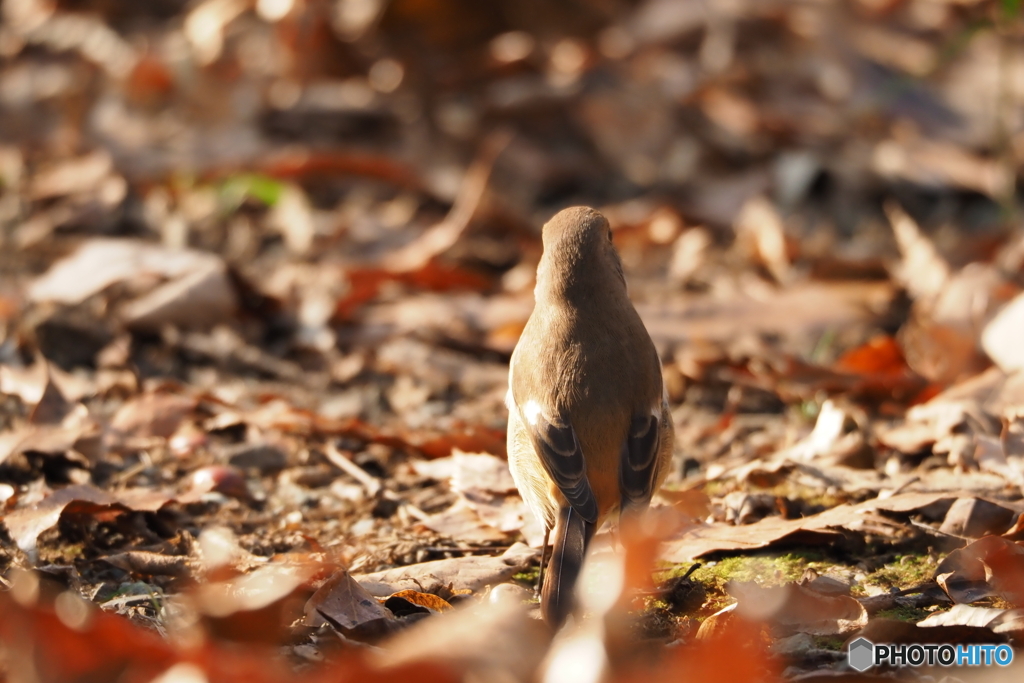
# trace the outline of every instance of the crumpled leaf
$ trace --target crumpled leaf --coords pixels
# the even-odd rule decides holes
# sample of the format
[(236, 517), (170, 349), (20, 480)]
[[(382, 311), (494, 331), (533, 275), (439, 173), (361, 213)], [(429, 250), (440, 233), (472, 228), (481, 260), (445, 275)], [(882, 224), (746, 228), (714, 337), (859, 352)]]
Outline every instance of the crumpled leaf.
[(735, 229), (737, 236), (737, 243), (752, 257), (767, 268), (776, 281), (783, 283), (790, 279), (790, 263), (783, 222), (775, 207), (767, 198), (760, 196), (748, 200), (740, 210), (735, 222)]
[(935, 573), (936, 580), (954, 603), (969, 603), (994, 594), (1017, 606), (1024, 606), (1024, 546), (999, 536), (985, 536), (964, 547), (952, 551), (938, 566)]
[(459, 499), (449, 508), (422, 521), (426, 527), (457, 540), (479, 543), (501, 540), (511, 533), (521, 532), (531, 546), (539, 546), (543, 537), (543, 527), (519, 496), (506, 460), (487, 453), (468, 453), (456, 448), (451, 456), (424, 462), (413, 462), (413, 468), (420, 474), (441, 480), (450, 478), (451, 488), (459, 494)]
[(901, 342), (908, 362), (914, 370), (930, 380), (945, 384), (963, 379), (984, 368), (985, 364), (980, 355), (980, 337), (989, 315), (1001, 302), (1016, 292), (994, 266), (974, 262), (955, 273), (930, 238), (922, 232), (914, 220), (895, 203), (889, 203), (886, 210), (903, 258), (895, 276), (905, 285), (913, 300), (911, 318), (901, 331)]
[(383, 600), (384, 606), (398, 616), (402, 616), (401, 610), (415, 610), (435, 614), (446, 612), (454, 609), (450, 603), (437, 595), (411, 590), (404, 590), (395, 593)]
[(329, 579), (309, 598), (304, 608), (304, 623), (313, 626), (327, 622), (344, 632), (373, 630), (375, 634), (387, 633), (389, 625), (395, 618), (392, 612), (385, 607), (364, 588), (359, 581), (346, 570), (342, 569)]

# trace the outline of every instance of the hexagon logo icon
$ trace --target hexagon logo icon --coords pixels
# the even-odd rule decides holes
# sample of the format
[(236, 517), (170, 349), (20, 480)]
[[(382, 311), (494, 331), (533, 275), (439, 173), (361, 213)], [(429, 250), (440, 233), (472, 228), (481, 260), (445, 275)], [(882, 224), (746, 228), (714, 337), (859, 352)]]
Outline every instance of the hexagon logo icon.
[(848, 660), (850, 667), (859, 672), (862, 672), (868, 669), (873, 665), (874, 649), (874, 644), (865, 638), (861, 637), (851, 642), (848, 648)]

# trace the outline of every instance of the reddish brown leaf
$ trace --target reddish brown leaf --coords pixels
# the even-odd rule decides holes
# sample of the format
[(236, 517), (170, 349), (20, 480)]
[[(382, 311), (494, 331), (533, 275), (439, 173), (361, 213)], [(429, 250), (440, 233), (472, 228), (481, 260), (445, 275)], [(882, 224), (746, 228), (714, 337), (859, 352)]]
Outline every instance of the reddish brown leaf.
[(276, 644), (283, 640), (290, 625), (302, 615), (303, 605), (313, 591), (308, 583), (318, 569), (314, 563), (271, 563), (247, 574), (224, 581), (202, 584), (193, 592), (193, 598), (211, 633), (222, 639), (250, 643)]
[(128, 77), (126, 84), (128, 94), (135, 102), (145, 105), (155, 104), (170, 93), (175, 86), (174, 77), (168, 68), (159, 58), (152, 54), (145, 54), (140, 57)]
[[(378, 179), (411, 189), (422, 190), (422, 182), (413, 169), (394, 159), (385, 156), (347, 152), (317, 152), (305, 150), (280, 152), (266, 158), (259, 163), (260, 171), (272, 177), (287, 179), (301, 179), (313, 177), (352, 175)], [(238, 172), (231, 168), (222, 168), (211, 174), (207, 177), (226, 177)]]
[(289, 670), (279, 657), (277, 649), (250, 645), (243, 650), (233, 647), (220, 647), (207, 641), (178, 646), (120, 616), (103, 612), (90, 606), (77, 596), (70, 596), (66, 602), (75, 602), (76, 608), (56, 611), (49, 607), (18, 603), (6, 592), (0, 595), (0, 641), (7, 651), (6, 674), (18, 680), (33, 680), (42, 683), (83, 683), (101, 680), (117, 680), (129, 683), (145, 683), (176, 666), (175, 673), (204, 676), (207, 680), (228, 683), (397, 683), (414, 679), (419, 683), (455, 683), (456, 679), (447, 667), (434, 661), (410, 660), (387, 669), (371, 664), (366, 657), (357, 655), (297, 674)]
[(346, 274), (349, 285), (348, 293), (336, 303), (335, 318), (340, 322), (350, 321), (363, 305), (375, 299), (384, 284), (392, 282), (402, 284), (414, 290), (441, 292), (464, 291), (482, 291), (491, 287), (492, 281), (483, 275), (457, 266), (441, 264), (431, 261), (412, 271), (395, 271), (379, 268), (362, 268), (350, 269)]
[(862, 346), (845, 352), (836, 362), (835, 367), (841, 371), (855, 374), (868, 375), (874, 374), (891, 375), (900, 375), (908, 370), (902, 351), (895, 339), (887, 335), (881, 335), (873, 338)]

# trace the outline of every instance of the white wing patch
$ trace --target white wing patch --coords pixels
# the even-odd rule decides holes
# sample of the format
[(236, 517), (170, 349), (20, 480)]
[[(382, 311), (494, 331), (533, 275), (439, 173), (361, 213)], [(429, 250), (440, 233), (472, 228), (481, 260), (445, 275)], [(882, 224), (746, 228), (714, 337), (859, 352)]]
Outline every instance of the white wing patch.
[[(522, 408), (523, 415), (531, 426), (535, 426), (543, 411), (541, 405), (536, 401), (531, 399), (526, 402)], [(506, 394), (505, 403), (510, 412), (517, 409), (517, 405), (513, 395), (511, 371), (510, 370), (509, 383), (509, 388)]]
[(523, 415), (531, 426), (535, 426), (542, 411), (541, 405), (536, 401), (531, 399), (527, 401), (523, 407)]

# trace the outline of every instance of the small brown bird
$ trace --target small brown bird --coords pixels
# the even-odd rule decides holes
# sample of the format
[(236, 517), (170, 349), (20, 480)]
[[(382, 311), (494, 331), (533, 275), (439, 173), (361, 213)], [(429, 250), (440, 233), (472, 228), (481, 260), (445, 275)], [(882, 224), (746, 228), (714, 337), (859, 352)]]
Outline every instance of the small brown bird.
[(673, 445), (673, 431), (656, 348), (628, 296), (620, 258), (613, 245), (608, 221), (598, 212), (585, 206), (562, 210), (542, 227), (543, 254), (538, 268), (534, 309), (511, 358), (507, 403), (510, 413), (507, 441), (510, 470), (521, 495), (554, 538), (552, 554), (542, 586), (541, 607), (545, 620), (557, 629), (572, 610), (575, 586), (591, 536), (610, 514), (645, 510), (667, 473)]

